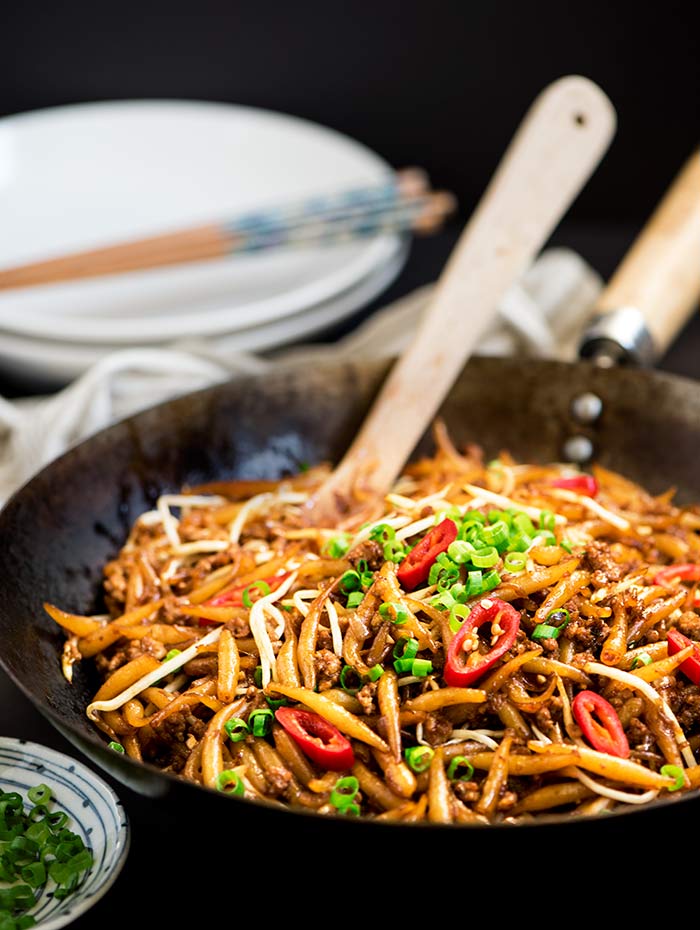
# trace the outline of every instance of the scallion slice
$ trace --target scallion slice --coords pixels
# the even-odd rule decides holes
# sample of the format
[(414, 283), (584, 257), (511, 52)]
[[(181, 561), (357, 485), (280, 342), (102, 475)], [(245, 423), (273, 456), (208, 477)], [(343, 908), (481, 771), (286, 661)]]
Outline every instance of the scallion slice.
[(341, 671), (339, 680), (341, 688), (347, 693), (351, 695), (356, 695), (362, 686), (362, 681), (357, 671), (351, 665), (345, 665)]
[(244, 795), (245, 787), (241, 777), (238, 773), (232, 770), (224, 770), (216, 777), (216, 789), (221, 792), (238, 796)]
[(505, 570), (511, 573), (517, 573), (523, 571), (527, 564), (527, 558), (525, 554), (521, 552), (509, 552), (505, 554), (504, 565)]
[(542, 623), (536, 625), (531, 635), (532, 640), (557, 639), (560, 633), (560, 628), (549, 624)]
[(324, 554), (333, 559), (340, 559), (348, 552), (351, 541), (351, 536), (347, 533), (343, 533), (328, 540), (323, 552)]
[(243, 605), (247, 608), (251, 608), (253, 604), (251, 596), (252, 591), (257, 590), (261, 591), (261, 596), (269, 595), (271, 591), (269, 584), (263, 580), (259, 580), (254, 582), (253, 582), (244, 589), (242, 596)]
[(416, 773), (420, 773), (428, 769), (435, 752), (431, 747), (423, 745), (409, 747), (404, 750), (404, 758), (411, 769)]
[(379, 612), (381, 616), (390, 619), (395, 625), (402, 625), (406, 623), (408, 619), (408, 612), (402, 605), (394, 602), (387, 602), (380, 605)]
[(235, 717), (229, 719), (224, 725), (224, 730), (226, 734), (231, 742), (236, 742), (244, 740), (247, 735), (251, 730), (247, 722), (241, 718)]
[(415, 677), (425, 677), (433, 672), (433, 668), (432, 661), (425, 659), (416, 658), (412, 662), (410, 670)]
[(499, 561), (499, 553), (495, 546), (491, 545), (474, 552), (472, 556), (472, 564), (478, 568), (493, 568)]
[(274, 716), (273, 711), (268, 708), (259, 708), (252, 711), (248, 717), (248, 724), (254, 736), (259, 737), (264, 737), (269, 734)]
[(339, 778), (335, 783), (329, 798), (331, 804), (339, 811), (343, 812), (350, 805), (352, 805), (359, 791), (359, 780), (354, 776), (350, 775)]
[(471, 781), (474, 773), (474, 767), (467, 757), (463, 755), (458, 755), (451, 760), (447, 770), (447, 775), (450, 780), (457, 781)]
[(670, 792), (679, 790), (685, 786), (685, 777), (683, 769), (681, 767), (671, 764), (665, 764), (660, 769), (660, 773), (665, 776), (675, 778), (675, 784), (667, 789)]

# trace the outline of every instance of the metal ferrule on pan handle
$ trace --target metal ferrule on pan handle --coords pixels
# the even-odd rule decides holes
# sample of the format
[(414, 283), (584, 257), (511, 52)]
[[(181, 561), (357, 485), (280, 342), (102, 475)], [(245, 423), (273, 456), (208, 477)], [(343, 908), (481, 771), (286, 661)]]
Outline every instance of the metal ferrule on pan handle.
[(594, 316), (583, 335), (579, 350), (580, 358), (590, 359), (603, 367), (611, 367), (615, 365), (624, 365), (650, 367), (655, 363), (657, 355), (653, 340), (648, 328), (643, 314), (635, 306), (628, 306)]

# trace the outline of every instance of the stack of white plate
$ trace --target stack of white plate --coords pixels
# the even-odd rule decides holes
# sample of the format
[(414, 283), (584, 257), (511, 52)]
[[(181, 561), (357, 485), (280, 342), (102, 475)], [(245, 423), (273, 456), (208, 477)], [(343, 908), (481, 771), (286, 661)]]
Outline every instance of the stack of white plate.
[[(334, 131), (297, 118), (263, 110), (224, 104), (172, 101), (119, 101), (40, 110), (0, 119), (0, 269), (219, 219), (227, 220), (247, 211), (385, 179), (391, 167), (366, 147)], [(301, 341), (332, 327), (379, 295), (401, 270), (409, 248), (405, 237), (388, 235), (341, 245), (280, 250), (71, 282), (0, 291), (0, 370), (3, 374), (67, 383), (108, 353), (131, 347), (201, 347), (224, 355), (241, 351), (262, 352)]]

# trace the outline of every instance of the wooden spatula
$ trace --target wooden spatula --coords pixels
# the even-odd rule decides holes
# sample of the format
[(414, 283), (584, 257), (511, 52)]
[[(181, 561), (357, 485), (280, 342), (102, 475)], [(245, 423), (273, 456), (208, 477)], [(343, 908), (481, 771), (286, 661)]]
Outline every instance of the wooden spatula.
[(332, 526), (352, 513), (355, 503), (354, 490), (361, 487), (363, 497), (384, 495), (394, 483), (476, 345), (496, 314), (501, 297), (528, 267), (597, 166), (614, 134), (616, 123), (615, 109), (600, 88), (583, 76), (567, 76), (548, 86), (534, 101), (515, 134), (476, 210), (472, 215), (442, 273), (412, 342), (393, 366), (359, 432), (344, 457), (309, 503), (308, 522), (318, 526)]

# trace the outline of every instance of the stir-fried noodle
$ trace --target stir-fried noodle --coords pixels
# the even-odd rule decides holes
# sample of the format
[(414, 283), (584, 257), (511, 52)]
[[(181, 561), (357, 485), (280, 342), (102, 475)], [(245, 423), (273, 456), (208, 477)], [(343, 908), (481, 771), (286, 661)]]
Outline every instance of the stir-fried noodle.
[(66, 633), (62, 669), (70, 682), (76, 662), (94, 662), (103, 681), (86, 712), (115, 750), (220, 792), (330, 815), (444, 823), (521, 822), (548, 814), (591, 815), (682, 794), (700, 785), (700, 591), (700, 509), (675, 504), (673, 489), (658, 496), (600, 466), (585, 475), (568, 465), (520, 464), (505, 453), (487, 463), (476, 446), (458, 451), (439, 422), (434, 455), (412, 463), (387, 497), (329, 528), (309, 526), (304, 507), (329, 470), (325, 464), (275, 482), (229, 481), (164, 496), (135, 522), (127, 542), (104, 572), (105, 615), (83, 616), (47, 602), (46, 610)]

